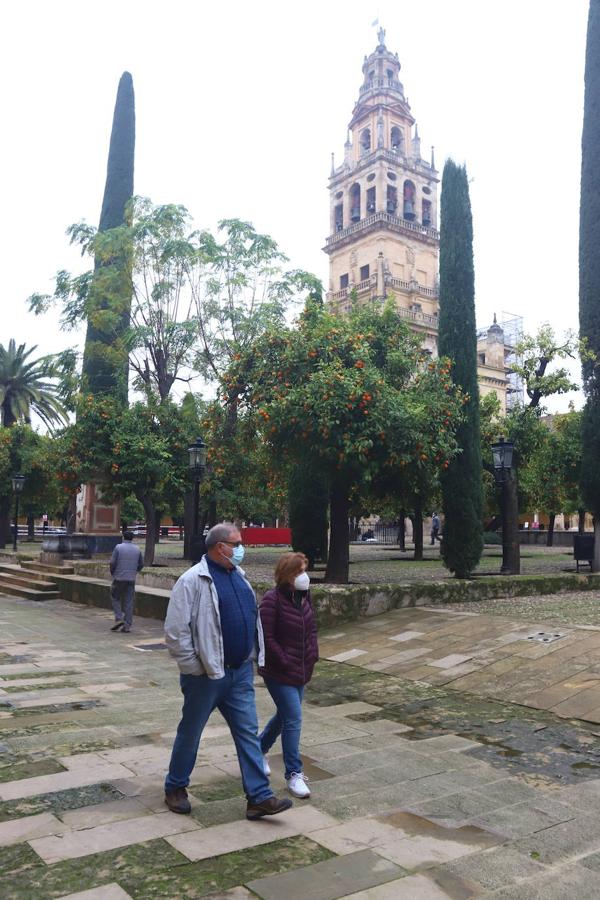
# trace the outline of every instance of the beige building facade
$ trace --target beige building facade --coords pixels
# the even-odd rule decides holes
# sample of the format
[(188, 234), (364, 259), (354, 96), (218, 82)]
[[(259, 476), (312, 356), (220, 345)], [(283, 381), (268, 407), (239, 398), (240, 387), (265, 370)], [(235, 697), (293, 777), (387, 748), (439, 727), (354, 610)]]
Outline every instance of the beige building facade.
[[(398, 311), (423, 338), (423, 346), (433, 354), (437, 352), (438, 311), (439, 233), (437, 229), (439, 176), (435, 166), (433, 147), (428, 161), (422, 157), (418, 127), (399, 79), (400, 67), (398, 55), (389, 51), (385, 44), (385, 30), (379, 29), (377, 49), (362, 62), (363, 82), (350, 120), (342, 165), (332, 167), (329, 183), (330, 199), (330, 233), (323, 248), (329, 257), (329, 289), (326, 298), (333, 309), (342, 312), (350, 310), (353, 294), (362, 302), (381, 302), (392, 296)], [(501, 327), (495, 323), (478, 343), (478, 369), (482, 394), (495, 390), (504, 409), (506, 405), (506, 349)]]

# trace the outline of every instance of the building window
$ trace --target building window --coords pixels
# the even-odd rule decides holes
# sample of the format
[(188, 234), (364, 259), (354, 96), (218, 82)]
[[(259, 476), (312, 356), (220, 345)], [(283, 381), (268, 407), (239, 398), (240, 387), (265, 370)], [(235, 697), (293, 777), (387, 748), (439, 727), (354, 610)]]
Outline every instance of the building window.
[(392, 151), (403, 155), (404, 150), (404, 146), (402, 130), (397, 126), (393, 126), (391, 130), (391, 147)]
[(396, 186), (392, 185), (387, 185), (387, 198), (386, 209), (389, 214), (396, 215), (397, 211), (398, 202), (397, 197), (397, 190)]
[(361, 155), (364, 155), (370, 152), (371, 146), (371, 132), (369, 128), (365, 128), (362, 132), (360, 138)]
[(340, 275), (340, 290), (345, 289), (348, 287), (349, 279), (349, 275), (347, 273)]
[(369, 279), (370, 275), (370, 267), (367, 263), (367, 265), (361, 266), (360, 269), (360, 280), (363, 281)]
[(427, 227), (431, 225), (431, 201), (429, 200), (423, 199), (422, 204), (422, 224)]
[(341, 231), (343, 228), (343, 204), (339, 204), (335, 206), (334, 213), (335, 227), (335, 231)]
[(350, 218), (352, 223), (360, 221), (361, 216), (360, 212), (361, 190), (359, 183), (354, 183), (350, 189)]
[(376, 187), (372, 187), (367, 190), (367, 195), (366, 199), (367, 205), (367, 213), (371, 214), (375, 213), (376, 209)]
[(415, 199), (416, 191), (414, 183), (408, 180), (404, 182), (403, 191), (403, 216), (406, 220), (413, 221), (415, 218)]

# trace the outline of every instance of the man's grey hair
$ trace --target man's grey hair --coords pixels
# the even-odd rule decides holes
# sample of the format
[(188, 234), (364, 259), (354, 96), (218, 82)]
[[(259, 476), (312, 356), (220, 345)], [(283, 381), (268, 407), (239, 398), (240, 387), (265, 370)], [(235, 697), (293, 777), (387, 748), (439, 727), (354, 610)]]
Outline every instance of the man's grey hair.
[(229, 538), (232, 532), (238, 530), (237, 526), (233, 523), (229, 522), (215, 524), (208, 532), (205, 538), (205, 545), (208, 550), (220, 542), (226, 542)]

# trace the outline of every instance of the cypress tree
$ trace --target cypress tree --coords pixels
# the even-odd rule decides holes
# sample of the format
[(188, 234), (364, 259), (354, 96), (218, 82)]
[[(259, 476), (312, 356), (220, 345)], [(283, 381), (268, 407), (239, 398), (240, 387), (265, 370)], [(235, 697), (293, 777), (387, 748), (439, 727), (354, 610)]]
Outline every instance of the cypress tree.
[(442, 489), (444, 520), (441, 552), (445, 565), (458, 577), (468, 577), (479, 563), (483, 550), (482, 513), (482, 466), (480, 445), (479, 402), (474, 295), (473, 230), (466, 168), (448, 160), (444, 166), (441, 197), (439, 349), (440, 356), (447, 356), (452, 362), (452, 379), (466, 395), (465, 419), (458, 428), (457, 439), (462, 452), (453, 459), (442, 477)]
[(135, 113), (133, 83), (130, 73), (124, 71), (119, 83), (113, 118), (104, 195), (99, 224), (95, 268), (88, 300), (88, 319), (82, 371), (84, 389), (94, 395), (112, 394), (121, 403), (127, 403), (128, 353), (122, 338), (129, 324), (132, 293), (130, 258), (121, 241), (115, 243), (120, 247), (112, 254), (105, 244), (100, 252), (102, 233), (125, 226), (127, 206), (133, 195), (135, 132)]
[(595, 545), (593, 571), (600, 571), (600, 374), (598, 367), (600, 363), (600, 187), (600, 0), (591, 0), (589, 11), (585, 71), (584, 116), (582, 138), (582, 159), (579, 257), (579, 305), (580, 333), (595, 357), (583, 360), (583, 386), (586, 398), (582, 424), (582, 441), (581, 492), (587, 508), (595, 516)]

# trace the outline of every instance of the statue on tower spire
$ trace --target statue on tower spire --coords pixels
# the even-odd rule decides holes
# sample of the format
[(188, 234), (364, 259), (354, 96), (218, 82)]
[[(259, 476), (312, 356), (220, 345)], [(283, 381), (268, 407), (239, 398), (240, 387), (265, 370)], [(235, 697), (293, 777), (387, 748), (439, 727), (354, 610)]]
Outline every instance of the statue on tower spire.
[(384, 28), (380, 26), (377, 33), (378, 37), (379, 46), (385, 46), (385, 36), (386, 32)]

